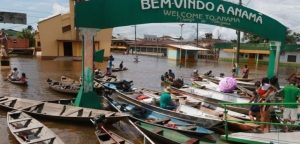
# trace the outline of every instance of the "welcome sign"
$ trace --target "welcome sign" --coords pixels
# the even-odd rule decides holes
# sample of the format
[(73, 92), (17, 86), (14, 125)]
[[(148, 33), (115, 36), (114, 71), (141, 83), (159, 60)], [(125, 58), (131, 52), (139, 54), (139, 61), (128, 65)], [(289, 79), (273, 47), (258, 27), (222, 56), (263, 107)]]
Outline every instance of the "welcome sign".
[(169, 22), (199, 23), (208, 24), (226, 27), (252, 33), (256, 34), (262, 37), (277, 41), (284, 41), (286, 33), (286, 27), (274, 19), (252, 9), (228, 2), (219, 0), (90, 0), (86, 1), (76, 2), (75, 9), (75, 23), (77, 27), (100, 28), (100, 29), (139, 24), (152, 23), (171, 23)]

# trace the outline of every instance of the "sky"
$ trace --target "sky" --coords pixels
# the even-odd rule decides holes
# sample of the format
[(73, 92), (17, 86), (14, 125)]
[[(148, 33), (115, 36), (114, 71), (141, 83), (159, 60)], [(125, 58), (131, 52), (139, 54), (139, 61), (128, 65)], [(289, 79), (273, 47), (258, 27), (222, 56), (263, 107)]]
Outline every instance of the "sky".
[[(68, 0), (1, 0), (0, 11), (4, 11), (17, 12), (27, 13), (27, 24), (32, 26), (36, 29), (37, 22), (43, 19), (56, 14), (68, 12), (69, 6)], [(300, 33), (300, 0), (242, 0), (243, 5), (256, 10), (276, 19), (280, 22), (287, 26), (290, 30)], [(179, 23), (173, 23), (171, 24), (149, 24), (137, 25), (137, 37), (142, 37), (146, 34), (157, 35), (157, 36), (168, 35), (175, 37), (180, 37), (180, 28)], [(222, 27), (215, 26), (202, 24), (199, 24), (199, 37), (204, 37), (204, 33), (213, 33), (214, 38), (219, 37), (223, 39), (230, 40), (236, 39), (236, 33), (234, 30)], [(113, 29), (113, 36), (132, 38), (134, 37), (134, 26), (126, 26), (124, 27), (118, 27)], [(196, 36), (196, 24), (185, 24), (183, 27), (183, 39), (194, 39)], [(8, 24), (0, 24), (0, 28), (20, 30), (26, 27), (26, 25)], [(238, 3), (238, 0), (226, 0), (234, 3)]]

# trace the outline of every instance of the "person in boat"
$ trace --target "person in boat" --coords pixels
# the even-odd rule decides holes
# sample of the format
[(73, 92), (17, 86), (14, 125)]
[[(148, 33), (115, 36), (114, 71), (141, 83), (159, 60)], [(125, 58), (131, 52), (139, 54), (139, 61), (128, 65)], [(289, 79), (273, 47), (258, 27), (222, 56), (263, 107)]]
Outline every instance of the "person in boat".
[(14, 70), (10, 73), (9, 78), (14, 81), (20, 80), (19, 79), (19, 75), (18, 77), (19, 73), (19, 72), (17, 68), (16, 67), (12, 69)]
[[(295, 103), (300, 102), (300, 90), (297, 86), (296, 88), (296, 82), (295, 80), (291, 80), (289, 83), (289, 85), (285, 86), (282, 92), (283, 96), (283, 103)], [(295, 122), (298, 118), (297, 115), (297, 111), (298, 105), (284, 105), (283, 115), (284, 123), (285, 125), (289, 120), (291, 124), (295, 124)], [(283, 130), (281, 131), (285, 132), (289, 132), (288, 131), (292, 132), (293, 130), (293, 128), (292, 127), (284, 126)]]
[[(252, 121), (254, 121), (254, 116), (255, 118), (255, 120), (258, 121), (260, 120), (260, 106), (258, 105), (251, 105), (249, 112), (249, 116)], [(261, 83), (260, 81), (256, 81), (255, 83), (255, 87), (256, 87), (254, 92), (254, 96), (252, 97), (251, 98), (249, 102), (250, 103), (258, 103), (260, 99), (259, 95), (258, 94), (258, 90), (260, 87)]]
[(179, 78), (177, 79), (173, 82), (172, 86), (177, 88), (181, 88), (184, 84), (183, 78)]
[(119, 69), (122, 70), (123, 68), (123, 61), (121, 61), (121, 63), (119, 65)]
[(225, 74), (224, 73), (220, 73), (220, 77), (223, 78), (224, 78)]
[(169, 80), (172, 81), (175, 79), (175, 75), (170, 68), (168, 72)]
[(21, 82), (26, 82), (27, 80), (26, 74), (24, 73), (22, 73), (20, 79)]
[(244, 67), (242, 71), (243, 73), (243, 77), (241, 78), (246, 78), (247, 80), (249, 73), (249, 69), (247, 65), (244, 65)]
[(164, 72), (166, 73), (163, 75), (161, 75), (161, 81), (165, 82), (165, 81), (169, 79), (168, 72)]
[(197, 69), (196, 68), (193, 72), (192, 76), (194, 81), (202, 81), (202, 78), (200, 77)]
[(212, 71), (210, 70), (203, 75), (211, 77), (212, 75)]
[(176, 106), (173, 102), (171, 98), (171, 96), (169, 92), (162, 92), (160, 96), (160, 107), (164, 109), (170, 110), (174, 110), (176, 107)]

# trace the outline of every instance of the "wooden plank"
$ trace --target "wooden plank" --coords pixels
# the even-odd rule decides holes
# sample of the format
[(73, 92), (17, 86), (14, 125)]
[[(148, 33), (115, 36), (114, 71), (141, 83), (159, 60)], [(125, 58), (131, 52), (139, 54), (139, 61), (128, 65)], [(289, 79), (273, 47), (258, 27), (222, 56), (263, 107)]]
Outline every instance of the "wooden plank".
[(33, 126), (35, 127), (30, 127), (22, 128), (14, 130), (11, 131), (14, 133), (19, 133), (25, 131), (27, 131), (35, 129), (40, 129), (44, 127), (42, 126)]
[(12, 101), (17, 100), (15, 99), (10, 99), (0, 102), (0, 104), (2, 104)]
[(36, 107), (44, 104), (46, 103), (42, 102), (40, 103), (34, 104), (20, 109), (17, 109), (21, 111), (28, 109), (32, 107)]
[(83, 108), (79, 109), (76, 109), (67, 113), (66, 113), (61, 116), (68, 116), (72, 114), (77, 112), (80, 113), (80, 111), (83, 111)]
[(163, 134), (163, 130), (158, 128), (157, 129), (153, 129), (151, 132), (156, 134), (161, 135)]
[(50, 140), (49, 144), (52, 144), (56, 137), (54, 135), (53, 137), (49, 137), (37, 139), (31, 140), (28, 142), (26, 143), (29, 144), (37, 143), (45, 141)]
[(0, 101), (3, 101), (9, 99), (5, 97), (4, 98), (0, 98)]
[(19, 122), (32, 120), (32, 118), (24, 118), (22, 119), (18, 119), (9, 121), (8, 123), (11, 123), (9, 124), (14, 123), (15, 123)]

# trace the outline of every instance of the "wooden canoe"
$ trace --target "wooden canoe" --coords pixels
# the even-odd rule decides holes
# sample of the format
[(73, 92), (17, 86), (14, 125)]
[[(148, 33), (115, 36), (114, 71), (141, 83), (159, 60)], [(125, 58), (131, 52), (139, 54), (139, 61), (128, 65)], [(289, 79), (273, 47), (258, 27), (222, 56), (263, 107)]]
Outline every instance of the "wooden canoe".
[(182, 143), (189, 144), (197, 144), (204, 143), (200, 141), (200, 139), (186, 135), (180, 133), (176, 131), (174, 131), (160, 127), (158, 127), (141, 122), (136, 122), (135, 124), (144, 132), (148, 135), (158, 143), (169, 144), (184, 144)]
[[(188, 115), (200, 116), (204, 114), (212, 115), (217, 116), (221, 119), (224, 120), (224, 109), (220, 107), (210, 104), (204, 102), (196, 99), (184, 97), (177, 95), (173, 94), (171, 94), (173, 99), (180, 99), (178, 100), (181, 105), (177, 108), (177, 111)], [(252, 130), (258, 127), (258, 125), (250, 123), (233, 122), (229, 122), (229, 125), (230, 129), (237, 131), (247, 131)], [(229, 120), (233, 120), (237, 121), (246, 120), (250, 121), (250, 119), (248, 115), (243, 114), (236, 112), (228, 110), (227, 113), (227, 119)], [(142, 91), (144, 95), (157, 99), (159, 102), (159, 96), (160, 92), (158, 92), (151, 90), (143, 89)]]
[[(241, 81), (237, 80), (237, 84), (240, 86), (241, 86), (250, 90), (254, 90), (255, 88), (255, 86), (253, 82), (249, 82)], [(203, 78), (205, 78), (217, 84), (219, 83), (219, 82), (222, 78), (221, 77), (217, 77), (203, 76)]]
[(95, 133), (95, 134), (97, 138), (99, 143), (102, 144), (134, 144), (130, 142), (124, 138), (123, 138), (115, 133), (109, 130), (106, 132), (97, 130)]
[(231, 97), (234, 97), (249, 98), (250, 100), (251, 96), (253, 96), (253, 92), (241, 86), (237, 85), (237, 89), (232, 93), (225, 93), (220, 91), (218, 84), (216, 84), (206, 79), (201, 80), (203, 81), (192, 81), (192, 85), (193, 87), (202, 89), (212, 91), (223, 94), (223, 95), (227, 95)]
[(60, 81), (62, 84), (69, 85), (73, 84), (76, 85), (80, 85), (80, 82), (71, 78), (67, 76), (62, 75), (60, 79)]
[(234, 78), (238, 81), (240, 81), (249, 82), (254, 80), (254, 78)]
[(26, 144), (41, 143), (58, 144), (62, 144), (64, 143), (57, 135), (44, 125), (35, 119), (23, 112), (19, 111), (13, 111), (7, 113), (7, 124), (10, 131), (20, 144)]
[(49, 88), (57, 92), (69, 94), (76, 95), (78, 92), (80, 88), (80, 85), (74, 84), (65, 84), (61, 82), (50, 79), (48, 79), (47, 82), (49, 86)]
[(38, 101), (13, 97), (3, 96), (4, 97), (0, 97), (0, 108), (6, 109), (9, 110), (20, 110), (34, 116), (47, 118), (48, 119), (54, 119), (67, 121), (82, 122), (89, 122), (91, 118), (92, 118), (98, 115), (103, 115), (110, 116), (106, 119), (113, 121), (121, 119), (126, 118), (126, 115), (119, 113), (110, 111), (79, 107), (67, 105), (51, 103)]
[[(207, 91), (207, 90), (190, 87), (186, 87), (179, 89), (172, 87), (171, 88), (172, 92), (175, 93), (179, 94), (184, 95), (187, 97), (191, 97), (195, 99), (209, 103), (217, 106), (221, 107), (223, 106), (219, 103), (225, 102), (240, 103), (248, 103), (250, 99), (246, 98), (236, 97), (228, 96), (228, 95), (213, 91)], [(230, 110), (244, 114), (248, 114), (249, 110), (249, 107), (232, 106), (228, 106), (226, 107)]]
[(100, 144), (141, 144), (145, 142), (145, 143), (154, 144), (154, 142), (136, 126), (131, 120), (127, 119), (121, 120), (113, 124), (106, 124), (106, 122), (105, 118), (97, 117), (93, 119), (91, 119), (91, 120), (94, 125), (95, 125), (96, 129), (95, 133), (98, 140)]
[(211, 128), (223, 122), (219, 119), (215, 117), (211, 117), (207, 115), (203, 115), (202, 117), (197, 117), (184, 114), (175, 112), (170, 110), (163, 109), (159, 107), (154, 105), (150, 105), (137, 100), (136, 97), (140, 95), (142, 95), (138, 92), (133, 94), (126, 94), (122, 93), (117, 90), (116, 91), (118, 98), (119, 98), (127, 102), (136, 106), (145, 108), (146, 109), (160, 113), (183, 121), (191, 123), (195, 123), (197, 126), (201, 126), (207, 128)]
[(125, 71), (129, 69), (125, 67), (123, 69), (117, 68), (112, 68), (112, 72), (116, 72)]
[(209, 135), (213, 133), (213, 132), (209, 130), (202, 127), (196, 126), (195, 124), (186, 122), (169, 116), (152, 111), (148, 109), (143, 109), (142, 107), (138, 107), (125, 102), (121, 102), (115, 99), (113, 99), (109, 97), (107, 97), (108, 101), (112, 107), (113, 107), (120, 112), (123, 112), (130, 115), (130, 118), (134, 121), (139, 121), (153, 125), (171, 130), (172, 130), (187, 134), (200, 137), (200, 136)]
[(10, 83), (22, 86), (28, 86), (28, 82), (26, 81), (20, 81), (18, 80), (16, 81), (9, 78), (6, 79), (10, 82)]

